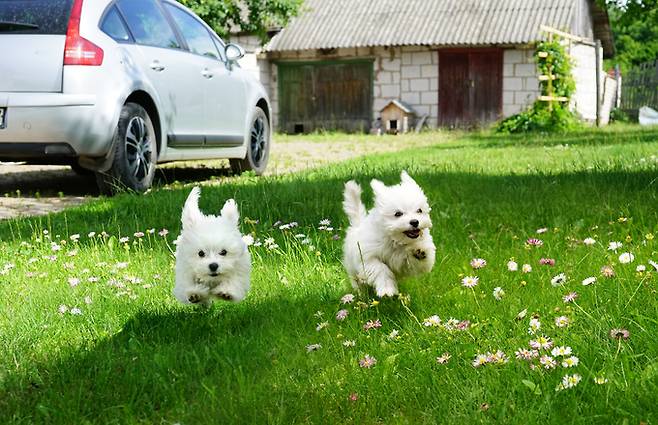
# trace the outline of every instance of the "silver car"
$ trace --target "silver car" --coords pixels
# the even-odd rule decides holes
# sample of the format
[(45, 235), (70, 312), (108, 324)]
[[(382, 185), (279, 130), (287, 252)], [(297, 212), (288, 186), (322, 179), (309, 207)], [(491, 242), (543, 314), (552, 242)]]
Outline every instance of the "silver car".
[(0, 0), (0, 161), (21, 161), (44, 164), (69, 164), (78, 172), (94, 172), (100, 189), (107, 194), (122, 189), (143, 191), (150, 187), (157, 163), (180, 160), (228, 158), (235, 173), (252, 169), (257, 175), (264, 172), (268, 159), (271, 136), (269, 100), (263, 86), (237, 63), (245, 53), (238, 45), (227, 44), (190, 10), (173, 0)]

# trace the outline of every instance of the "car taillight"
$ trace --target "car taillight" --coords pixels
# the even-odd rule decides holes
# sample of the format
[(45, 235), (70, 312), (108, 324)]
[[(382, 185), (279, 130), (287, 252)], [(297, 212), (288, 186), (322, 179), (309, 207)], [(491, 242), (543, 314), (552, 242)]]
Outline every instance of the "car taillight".
[(83, 0), (74, 0), (68, 24), (64, 54), (64, 65), (76, 65), (99, 66), (103, 63), (104, 53), (102, 49), (79, 35), (81, 11)]

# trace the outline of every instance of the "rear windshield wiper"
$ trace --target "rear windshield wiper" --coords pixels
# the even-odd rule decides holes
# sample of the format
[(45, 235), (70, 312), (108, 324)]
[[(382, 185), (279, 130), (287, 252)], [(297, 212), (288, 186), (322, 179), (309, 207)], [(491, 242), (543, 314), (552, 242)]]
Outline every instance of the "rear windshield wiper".
[(4, 21), (0, 21), (0, 31), (12, 31), (31, 30), (35, 30), (39, 28), (38, 25), (33, 24), (29, 23), (20, 22)]

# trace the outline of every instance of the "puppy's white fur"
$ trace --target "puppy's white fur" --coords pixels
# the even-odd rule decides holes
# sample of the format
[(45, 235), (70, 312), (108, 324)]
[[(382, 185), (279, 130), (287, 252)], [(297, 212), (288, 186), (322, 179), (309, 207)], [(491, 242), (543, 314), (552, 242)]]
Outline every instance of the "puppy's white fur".
[(221, 299), (238, 302), (244, 299), (250, 287), (251, 260), (247, 245), (244, 241), (238, 227), (239, 215), (237, 205), (233, 199), (226, 201), (219, 216), (205, 215), (199, 210), (198, 203), (200, 188), (194, 187), (188, 197), (182, 212), (182, 231), (176, 242), (176, 278), (173, 294), (183, 304), (199, 304), (209, 305), (213, 299)]
[(434, 266), (436, 249), (429, 229), (433, 226), (429, 215), (430, 209), (425, 193), (404, 170), (401, 174), (401, 183), (393, 186), (385, 186), (380, 180), (372, 180), (371, 184), (375, 197), (375, 206), (367, 213), (361, 199), (361, 188), (355, 181), (350, 181), (345, 184), (343, 207), (350, 221), (344, 244), (344, 265), (355, 289), (359, 289), (363, 285), (373, 286), (378, 297), (391, 296), (398, 294), (397, 280), (402, 278), (429, 272)]

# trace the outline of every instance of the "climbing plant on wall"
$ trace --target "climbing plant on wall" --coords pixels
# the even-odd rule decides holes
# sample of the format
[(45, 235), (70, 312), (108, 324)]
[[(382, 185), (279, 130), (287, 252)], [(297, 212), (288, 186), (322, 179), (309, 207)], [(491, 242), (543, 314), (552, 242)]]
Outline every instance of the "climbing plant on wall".
[(540, 82), (539, 83), (541, 95), (528, 110), (509, 117), (500, 122), (496, 127), (496, 131), (502, 133), (515, 133), (537, 131), (550, 132), (567, 130), (578, 126), (578, 119), (569, 107), (569, 102), (575, 91), (575, 83), (571, 71), (572, 67), (570, 58), (563, 45), (558, 40), (541, 42), (537, 44), (535, 55)]

